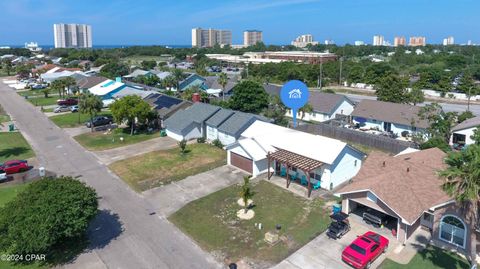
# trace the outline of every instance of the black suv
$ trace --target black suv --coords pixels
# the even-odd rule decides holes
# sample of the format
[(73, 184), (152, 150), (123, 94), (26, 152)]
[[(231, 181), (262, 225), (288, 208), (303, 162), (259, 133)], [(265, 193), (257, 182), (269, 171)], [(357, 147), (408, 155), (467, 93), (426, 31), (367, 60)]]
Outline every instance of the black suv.
[(93, 123), (93, 127), (101, 126), (111, 124), (113, 123), (113, 119), (112, 116), (97, 116), (92, 119), (92, 122), (89, 121), (85, 123), (86, 127), (91, 128)]
[(342, 212), (338, 212), (331, 215), (330, 217), (332, 221), (328, 228), (327, 235), (329, 238), (334, 239), (339, 239), (349, 231), (350, 231), (350, 226), (348, 218), (348, 215)]

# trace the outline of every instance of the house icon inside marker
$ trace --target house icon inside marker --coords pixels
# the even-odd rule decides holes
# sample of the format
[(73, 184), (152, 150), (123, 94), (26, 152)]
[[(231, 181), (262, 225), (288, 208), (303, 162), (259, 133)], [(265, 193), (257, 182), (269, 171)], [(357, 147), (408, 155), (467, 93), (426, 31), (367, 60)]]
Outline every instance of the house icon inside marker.
[(298, 89), (294, 89), (292, 90), (288, 93), (289, 95), (289, 99), (300, 99), (301, 97), (302, 92)]

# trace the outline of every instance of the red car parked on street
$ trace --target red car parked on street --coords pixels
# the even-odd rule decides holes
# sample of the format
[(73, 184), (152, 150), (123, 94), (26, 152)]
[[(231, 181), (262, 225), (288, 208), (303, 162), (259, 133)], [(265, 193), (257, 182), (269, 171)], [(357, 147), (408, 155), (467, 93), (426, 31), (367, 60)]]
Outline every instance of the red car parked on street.
[(23, 172), (27, 171), (29, 168), (28, 164), (26, 160), (13, 160), (9, 161), (4, 162), (6, 163), (0, 164), (0, 170), (4, 170), (7, 175), (16, 173)]
[(57, 100), (57, 105), (62, 106), (71, 106), (76, 105), (78, 104), (78, 100), (73, 98), (67, 98), (69, 99), (61, 100)]
[(342, 255), (342, 260), (353, 267), (359, 269), (368, 269), (375, 260), (377, 258), (383, 253), (387, 251), (389, 243), (388, 239), (374, 232), (370, 231), (358, 237), (348, 246), (343, 250)]

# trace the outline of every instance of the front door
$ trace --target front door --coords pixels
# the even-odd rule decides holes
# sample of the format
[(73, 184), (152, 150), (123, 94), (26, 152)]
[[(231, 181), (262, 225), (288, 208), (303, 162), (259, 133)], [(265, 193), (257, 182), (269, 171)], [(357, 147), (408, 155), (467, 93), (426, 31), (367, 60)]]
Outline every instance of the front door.
[(383, 125), (384, 131), (389, 132), (391, 132), (391, 123), (387, 122), (384, 122)]

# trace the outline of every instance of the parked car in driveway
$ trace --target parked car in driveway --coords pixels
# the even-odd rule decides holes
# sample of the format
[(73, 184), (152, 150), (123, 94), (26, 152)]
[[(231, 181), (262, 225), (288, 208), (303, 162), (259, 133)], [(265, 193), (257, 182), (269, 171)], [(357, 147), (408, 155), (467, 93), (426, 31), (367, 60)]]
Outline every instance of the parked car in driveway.
[(31, 89), (43, 89), (47, 87), (46, 85), (42, 84), (33, 84), (32, 86), (31, 84)]
[(3, 181), (5, 181), (7, 179), (7, 175), (5, 171), (0, 169), (0, 182)]
[(93, 123), (93, 127), (101, 126), (111, 124), (113, 123), (113, 118), (110, 116), (97, 116), (93, 118), (91, 122), (89, 121), (85, 123), (86, 127), (91, 128)]
[(29, 169), (28, 162), (25, 160), (9, 160), (11, 161), (7, 161), (2, 164), (0, 164), (0, 170), (3, 170), (7, 175), (16, 173), (23, 172), (27, 171)]
[(63, 105), (61, 106), (56, 107), (53, 111), (55, 113), (67, 112), (71, 110), (72, 109), (68, 106)]
[(342, 212), (338, 212), (331, 215), (330, 217), (332, 221), (328, 228), (327, 232), (327, 236), (332, 239), (338, 239), (340, 238), (348, 232), (350, 231), (351, 227), (348, 219), (348, 215)]
[(359, 269), (366, 269), (370, 268), (372, 263), (383, 253), (387, 251), (389, 243), (388, 239), (372, 231), (368, 231), (368, 232), (362, 235), (357, 237), (352, 243), (343, 250), (342, 255), (342, 260), (353, 267)]
[(75, 106), (72, 106), (71, 105), (70, 110), (72, 113), (77, 112), (78, 112), (79, 108), (78, 105), (73, 105)]
[(71, 106), (76, 105), (78, 104), (78, 100), (74, 98), (66, 98), (68, 99), (63, 99), (57, 100), (57, 105), (61, 106), (65, 105), (66, 106)]

